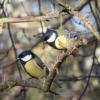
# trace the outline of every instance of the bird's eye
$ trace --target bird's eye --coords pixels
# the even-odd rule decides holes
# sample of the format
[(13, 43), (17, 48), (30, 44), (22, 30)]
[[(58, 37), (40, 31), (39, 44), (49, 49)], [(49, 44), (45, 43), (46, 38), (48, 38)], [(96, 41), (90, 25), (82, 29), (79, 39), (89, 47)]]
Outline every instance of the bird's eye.
[(50, 38), (48, 37), (46, 37), (45, 36), (44, 41), (46, 41)]
[(21, 59), (21, 60), (27, 62), (25, 61), (29, 61), (32, 57), (32, 55), (28, 55), (22, 58)]

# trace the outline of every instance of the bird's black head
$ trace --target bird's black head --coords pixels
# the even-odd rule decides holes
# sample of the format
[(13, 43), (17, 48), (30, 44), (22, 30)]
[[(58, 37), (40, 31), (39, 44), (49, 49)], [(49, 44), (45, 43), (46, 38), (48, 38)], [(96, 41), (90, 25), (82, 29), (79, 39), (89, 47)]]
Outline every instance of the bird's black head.
[(30, 50), (25, 50), (27, 51), (23, 51), (21, 54), (20, 53), (18, 57), (21, 62), (21, 63), (25, 63), (35, 57), (35, 54)]
[(50, 44), (54, 42), (56, 39), (58, 35), (58, 34), (55, 30), (51, 29), (47, 29), (46, 33), (44, 33), (44, 41), (45, 41)]

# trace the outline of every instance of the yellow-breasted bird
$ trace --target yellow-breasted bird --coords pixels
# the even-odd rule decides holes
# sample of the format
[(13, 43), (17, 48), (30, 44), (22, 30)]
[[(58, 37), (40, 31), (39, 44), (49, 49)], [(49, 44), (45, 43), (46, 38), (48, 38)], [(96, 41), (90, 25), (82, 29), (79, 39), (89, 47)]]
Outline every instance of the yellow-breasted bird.
[(46, 41), (46, 43), (55, 48), (61, 50), (69, 50), (69, 51), (73, 49), (74, 45), (75, 45), (80, 41), (77, 41), (77, 38), (73, 37), (75, 38), (71, 38), (67, 36), (66, 36), (63, 34), (58, 34), (58, 32), (52, 29), (47, 29), (44, 34), (44, 32), (40, 32), (43, 34), (43, 41)]
[(43, 78), (45, 75), (46, 74), (50, 73), (49, 72), (48, 68), (46, 66), (38, 56), (30, 50), (25, 50), (27, 51), (23, 51), (21, 54), (20, 53), (18, 57), (24, 69), (27, 74), (34, 78)]

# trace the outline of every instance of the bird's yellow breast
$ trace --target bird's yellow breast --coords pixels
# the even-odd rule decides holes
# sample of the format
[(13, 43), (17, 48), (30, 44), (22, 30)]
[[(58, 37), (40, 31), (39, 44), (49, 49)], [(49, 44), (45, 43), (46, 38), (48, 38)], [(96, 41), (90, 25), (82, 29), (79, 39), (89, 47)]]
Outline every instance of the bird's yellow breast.
[(55, 46), (59, 49), (66, 49), (66, 47), (67, 41), (64, 35), (60, 35), (62, 36), (58, 36), (55, 42)]
[(38, 66), (34, 60), (31, 60), (27, 62), (24, 67), (25, 67), (25, 71), (30, 75), (37, 78), (40, 78), (44, 76), (44, 72), (42, 68)]
[(76, 43), (75, 39), (71, 38), (73, 39), (63, 36), (65, 35), (61, 35), (60, 37), (59, 35), (55, 42), (56, 47), (59, 49), (63, 49), (72, 50), (74, 46), (75, 42)]

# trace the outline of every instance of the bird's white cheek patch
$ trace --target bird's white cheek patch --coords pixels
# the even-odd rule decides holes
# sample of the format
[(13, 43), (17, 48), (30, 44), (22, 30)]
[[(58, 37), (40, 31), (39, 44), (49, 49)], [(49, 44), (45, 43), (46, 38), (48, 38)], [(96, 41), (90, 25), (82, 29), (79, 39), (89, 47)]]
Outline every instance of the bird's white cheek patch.
[(49, 39), (48, 38), (47, 42), (54, 42), (56, 38), (56, 34), (54, 32)]
[(27, 61), (31, 59), (32, 57), (32, 55), (28, 55), (22, 58), (21, 59), (21, 60), (26, 62)]

